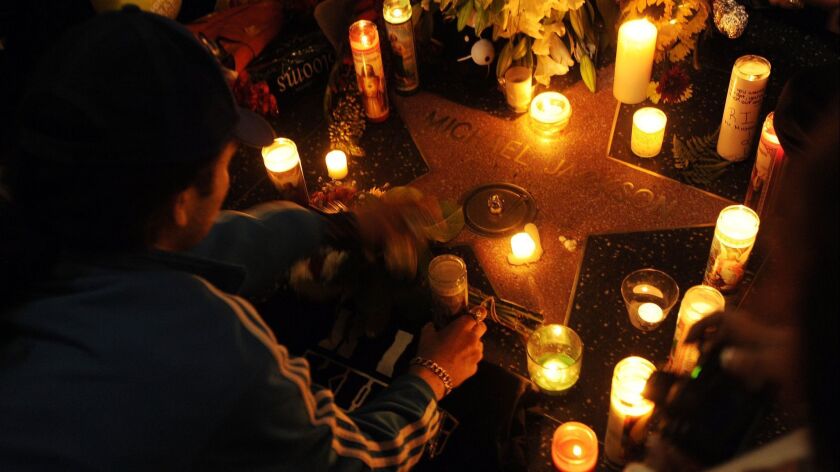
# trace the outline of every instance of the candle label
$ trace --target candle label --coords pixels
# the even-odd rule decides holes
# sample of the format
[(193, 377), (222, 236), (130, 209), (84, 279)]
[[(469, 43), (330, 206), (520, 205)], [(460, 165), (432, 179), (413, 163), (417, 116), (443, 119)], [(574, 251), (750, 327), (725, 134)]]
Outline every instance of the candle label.
[[(781, 162), (784, 152), (777, 140), (773, 141), (766, 131), (763, 131), (760, 139), (747, 193), (745, 199), (744, 204), (752, 209), (762, 217), (765, 205), (772, 205), (768, 200), (770, 193), (770, 186), (781, 169)], [(764, 129), (772, 129), (773, 113), (771, 112), (765, 120)]]
[(644, 454), (648, 422), (652, 412), (639, 416), (630, 416), (624, 415), (611, 407), (610, 415), (608, 421), (605, 443), (605, 455), (609, 461), (619, 465), (642, 458)]
[(379, 47), (378, 37), (376, 42), (370, 47), (364, 50), (355, 47), (359, 44), (352, 41), (352, 52), (357, 81), (363, 100), (366, 116), (373, 121), (384, 121), (389, 115), (388, 99), (382, 57)]
[[(724, 158), (730, 161), (740, 161), (748, 157), (762, 104), (769, 75), (770, 67), (769, 62), (757, 56), (745, 56), (737, 60), (734, 66), (727, 91), (727, 96), (717, 146), (717, 152)], [(754, 68), (766, 65), (766, 74), (755, 76), (743, 76), (742, 68)]]
[(400, 24), (394, 24), (386, 21), (386, 27), (391, 48), (393, 53), (392, 60), (395, 82), (394, 86), (398, 90), (404, 92), (408, 92), (416, 90), (419, 85), (419, 81), (418, 68), (416, 58), (412, 23), (410, 20)]
[(753, 246), (753, 244), (743, 247), (731, 247), (722, 243), (716, 232), (712, 244), (703, 283), (719, 290), (724, 293), (730, 293), (734, 291), (743, 278), (745, 271), (745, 267)]

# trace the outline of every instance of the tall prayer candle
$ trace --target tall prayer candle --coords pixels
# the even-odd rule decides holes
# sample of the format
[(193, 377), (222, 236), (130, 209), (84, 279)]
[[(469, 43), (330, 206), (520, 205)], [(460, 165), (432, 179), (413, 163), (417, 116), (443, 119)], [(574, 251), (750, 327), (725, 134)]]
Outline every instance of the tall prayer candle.
[(762, 57), (753, 55), (747, 55), (739, 57), (735, 62), (731, 75), (717, 145), (717, 152), (724, 158), (730, 161), (740, 161), (748, 157), (752, 142), (754, 132), (759, 119), (759, 115), (771, 69), (770, 61)]
[(369, 120), (373, 122), (380, 122), (386, 120), (389, 115), (388, 98), (378, 32), (375, 24), (366, 20), (359, 20), (351, 25), (349, 29), (349, 36), (358, 86), (362, 95), (365, 112)]
[(656, 44), (657, 34), (656, 26), (645, 18), (625, 22), (619, 27), (616, 58), (613, 91), (614, 97), (620, 102), (630, 104), (642, 103), (647, 97), (647, 89), (650, 80)]
[(725, 306), (725, 300), (722, 294), (715, 288), (705, 285), (699, 285), (688, 288), (681, 303), (671, 352), (669, 358), (669, 370), (679, 374), (689, 374), (696, 365), (700, 353), (696, 346), (684, 343), (686, 336), (696, 322), (718, 311), (722, 311)]
[(639, 157), (648, 158), (656, 156), (661, 150), (664, 138), (665, 129), (667, 118), (664, 112), (654, 107), (645, 107), (636, 111), (633, 116), (633, 122), (631, 136), (631, 151)]
[(383, 4), (383, 14), (390, 44), (392, 49), (395, 81), (395, 88), (402, 92), (410, 92), (416, 90), (419, 85), (419, 76), (415, 50), (413, 26), (411, 21), (412, 9), (409, 0), (385, 0)]
[(582, 423), (572, 421), (568, 421), (559, 426), (555, 431), (552, 440), (552, 459), (556, 469), (562, 472), (586, 472), (594, 470), (598, 455), (598, 446), (597, 437), (592, 429)]
[(309, 200), (298, 151), (294, 142), (290, 138), (275, 138), (274, 143), (262, 148), (262, 157), (269, 176), (276, 188), (280, 193), (282, 199), (293, 201), (303, 206), (308, 206)]
[(773, 205), (775, 196), (774, 188), (776, 188), (778, 181), (778, 175), (782, 172), (784, 152), (774, 129), (773, 121), (774, 113), (770, 112), (766, 118), (763, 125), (755, 160), (744, 204), (756, 211), (760, 218), (764, 217)]
[(703, 283), (710, 286), (714, 287), (724, 293), (734, 292), (743, 277), (747, 261), (754, 244), (759, 227), (760, 220), (757, 214), (751, 209), (742, 205), (732, 205), (723, 209), (718, 217)]
[(617, 364), (614, 370), (610, 398), (611, 402), (604, 448), (605, 456), (612, 463), (621, 465), (633, 459), (639, 454), (643, 452), (647, 429), (647, 422), (654, 406), (652, 402), (642, 396), (648, 379), (655, 370), (654, 364), (644, 358), (632, 356), (624, 359)]

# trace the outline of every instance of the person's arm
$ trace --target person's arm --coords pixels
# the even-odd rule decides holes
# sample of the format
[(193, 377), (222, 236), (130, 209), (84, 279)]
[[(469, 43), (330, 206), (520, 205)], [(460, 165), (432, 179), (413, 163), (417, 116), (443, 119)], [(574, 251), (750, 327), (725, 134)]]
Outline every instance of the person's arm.
[(226, 211), (222, 213), (209, 234), (190, 254), (239, 266), (245, 270), (246, 278), (238, 293), (248, 297), (266, 294), (273, 290), (280, 279), (296, 261), (308, 256), (324, 243), (328, 233), (326, 220), (320, 215), (289, 202), (277, 201), (260, 205), (245, 212)]
[[(244, 328), (240, 343), (245, 368), (252, 371), (250, 384), (243, 387), (241, 396), (199, 455), (199, 469), (206, 463), (212, 470), (240, 470), (361, 471), (406, 471), (419, 460), (429, 441), (438, 432), (439, 420), (435, 390), (420, 376), (408, 374), (398, 378), (364, 406), (352, 412), (346, 412), (336, 405), (331, 391), (311, 385), (308, 362), (304, 359), (291, 357), (285, 347), (277, 343), (273, 335), (250, 304), (240, 297), (227, 295), (211, 287), (212, 291), (229, 305)], [(463, 351), (452, 354), (464, 355)]]

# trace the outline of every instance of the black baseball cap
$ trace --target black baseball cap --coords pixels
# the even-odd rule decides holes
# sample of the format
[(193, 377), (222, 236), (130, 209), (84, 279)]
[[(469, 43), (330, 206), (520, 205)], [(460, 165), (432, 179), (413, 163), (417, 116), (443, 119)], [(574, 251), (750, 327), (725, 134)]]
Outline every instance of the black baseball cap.
[(237, 106), (219, 64), (185, 27), (172, 20), (129, 6), (120, 11), (103, 13), (71, 29), (44, 58), (22, 100), (18, 122), (20, 147), (28, 155), (38, 159), (76, 164), (109, 165), (192, 162), (215, 159), (228, 141), (235, 139), (250, 146), (265, 146), (275, 137), (272, 128), (263, 118), (251, 111)]

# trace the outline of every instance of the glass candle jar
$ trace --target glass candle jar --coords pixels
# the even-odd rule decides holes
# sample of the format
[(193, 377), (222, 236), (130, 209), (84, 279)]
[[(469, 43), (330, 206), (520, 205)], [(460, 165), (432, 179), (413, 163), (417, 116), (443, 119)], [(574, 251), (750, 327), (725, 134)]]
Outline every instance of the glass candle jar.
[(665, 319), (679, 297), (679, 288), (676, 282), (669, 275), (656, 269), (647, 268), (635, 271), (627, 275), (623, 280), (621, 286), (621, 293), (627, 309), (630, 322), (637, 329), (644, 331), (650, 331), (658, 327)]
[(569, 327), (557, 324), (548, 324), (534, 331), (529, 338), (527, 344), (528, 368), (529, 374), (532, 380), (542, 392), (552, 395), (561, 394), (573, 386), (577, 381), (580, 375), (583, 351), (583, 345), (579, 336)]
[(597, 437), (592, 429), (580, 422), (569, 421), (562, 424), (555, 430), (552, 441), (552, 460), (556, 469), (562, 472), (586, 472), (594, 470), (598, 456), (598, 446)]
[(649, 361), (641, 357), (631, 356), (620, 361), (615, 367), (612, 382), (610, 398), (610, 409), (604, 448), (605, 456), (612, 463), (622, 465), (643, 453), (647, 432), (647, 421), (654, 407), (652, 402), (642, 396), (648, 379), (655, 370), (654, 365)]
[(428, 274), (429, 285), (432, 293), (434, 309), (434, 322), (437, 327), (443, 327), (456, 316), (467, 312), (468, 304), (468, 287), (467, 268), (465, 262), (460, 258), (454, 255), (447, 254), (434, 257), (429, 265)]

